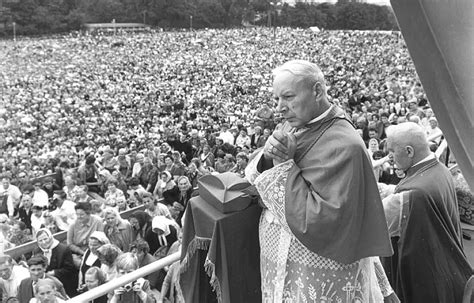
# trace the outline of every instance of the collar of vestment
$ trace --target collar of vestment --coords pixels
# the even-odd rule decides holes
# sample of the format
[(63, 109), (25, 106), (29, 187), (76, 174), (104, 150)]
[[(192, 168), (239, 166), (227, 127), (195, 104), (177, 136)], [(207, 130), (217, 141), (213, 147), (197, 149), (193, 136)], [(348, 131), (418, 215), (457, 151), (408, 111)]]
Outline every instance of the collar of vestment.
[(296, 137), (297, 141), (297, 148), (296, 153), (294, 158), (296, 163), (300, 162), (299, 161), (319, 138), (332, 124), (336, 120), (340, 119), (344, 119), (348, 121), (352, 125), (353, 125), (351, 121), (347, 119), (345, 113), (342, 109), (335, 105), (331, 105), (328, 111), (319, 116), (311, 121), (311, 123), (306, 124), (304, 128), (295, 131), (295, 129), (290, 126), (287, 121), (282, 127), (282, 131), (287, 132), (293, 133)]
[(430, 155), (418, 162), (412, 166), (406, 171), (407, 177), (412, 175), (416, 173), (421, 169), (427, 165), (424, 164), (432, 163), (433, 161), (436, 162), (437, 160), (434, 154), (430, 153)]
[(396, 187), (395, 189), (395, 193), (396, 193), (400, 192), (405, 185), (410, 183), (413, 179), (422, 174), (422, 173), (436, 165), (439, 161), (434, 156), (427, 159), (426, 158), (415, 165), (408, 169), (406, 173), (406, 177), (402, 179)]

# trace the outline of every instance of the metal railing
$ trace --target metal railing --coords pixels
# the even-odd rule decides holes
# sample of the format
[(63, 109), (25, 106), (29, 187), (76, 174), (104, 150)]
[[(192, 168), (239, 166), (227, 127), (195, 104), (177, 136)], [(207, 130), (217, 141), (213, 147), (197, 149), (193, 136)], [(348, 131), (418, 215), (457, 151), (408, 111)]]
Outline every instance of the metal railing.
[[(10, 255), (11, 257), (15, 259), (19, 258), (23, 255), (32, 252), (37, 246), (37, 241), (35, 240), (15, 247), (4, 251), (4, 254)], [(122, 212), (120, 214), (123, 219), (128, 219), (130, 215), (134, 212), (138, 210), (143, 210), (145, 207), (145, 205), (141, 205)], [(67, 239), (67, 231), (61, 231), (53, 235), (57, 240), (61, 242)]]
[(82, 303), (91, 301), (96, 298), (100, 297), (108, 293), (113, 292), (113, 290), (126, 284), (148, 275), (169, 265), (179, 260), (181, 255), (180, 251), (170, 255), (145, 266), (134, 271), (106, 283), (90, 290), (71, 299), (66, 302), (73, 303)]

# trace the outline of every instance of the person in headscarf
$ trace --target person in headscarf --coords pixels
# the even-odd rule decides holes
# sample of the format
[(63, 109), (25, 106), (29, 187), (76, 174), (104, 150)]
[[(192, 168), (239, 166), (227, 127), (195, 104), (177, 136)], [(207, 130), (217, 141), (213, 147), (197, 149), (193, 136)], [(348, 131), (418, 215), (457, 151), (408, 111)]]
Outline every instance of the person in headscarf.
[(169, 249), (174, 242), (177, 241), (177, 235), (178, 235), (177, 231), (179, 227), (175, 221), (167, 218), (163, 216), (155, 216), (152, 221), (152, 229), (155, 234), (157, 234), (159, 244), (159, 248), (155, 253), (155, 257), (158, 259), (163, 257), (167, 255)]
[(77, 291), (77, 285), (78, 273), (74, 265), (72, 257), (72, 253), (68, 246), (60, 242), (54, 238), (50, 230), (46, 228), (42, 228), (36, 232), (36, 238), (38, 246), (33, 252), (33, 255), (44, 255), (48, 260), (47, 274), (54, 276), (62, 282), (68, 296), (72, 297), (76, 295)]
[(179, 193), (179, 190), (169, 171), (166, 170), (161, 173), (161, 179), (158, 181), (154, 191), (154, 194), (160, 198), (164, 198), (163, 203), (167, 205), (171, 205), (175, 201), (177, 201)]
[(149, 214), (144, 211), (139, 210), (132, 213), (128, 219), (133, 229), (134, 235), (134, 240), (141, 239), (145, 240), (149, 245), (150, 253), (152, 256), (159, 247), (158, 239), (152, 230), (152, 218)]
[(110, 244), (110, 240), (107, 237), (104, 232), (100, 231), (96, 231), (91, 234), (88, 240), (88, 248), (83, 256), (81, 264), (79, 270), (79, 288), (86, 283), (85, 278), (85, 274), (88, 269), (95, 266), (100, 268), (101, 264), (97, 251), (101, 246), (106, 244)]

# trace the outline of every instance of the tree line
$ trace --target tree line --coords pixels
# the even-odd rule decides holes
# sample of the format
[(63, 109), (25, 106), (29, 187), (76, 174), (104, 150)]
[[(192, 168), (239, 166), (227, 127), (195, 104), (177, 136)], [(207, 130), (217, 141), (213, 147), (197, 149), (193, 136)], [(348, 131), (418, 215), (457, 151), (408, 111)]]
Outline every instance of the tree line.
[(11, 35), (14, 21), (16, 33), (28, 35), (58, 33), (79, 30), (84, 23), (98, 23), (121, 22), (145, 23), (151, 26), (165, 28), (223, 28), (247, 26), (277, 26), (300, 27), (304, 28), (315, 26), (326, 29), (391, 30), (398, 30), (397, 23), (390, 7), (374, 5), (363, 3), (354, 3), (340, 0), (337, 4), (324, 3), (320, 4), (297, 3), (293, 6), (267, 0), (3, 0), (3, 8), (0, 0), (0, 35)]

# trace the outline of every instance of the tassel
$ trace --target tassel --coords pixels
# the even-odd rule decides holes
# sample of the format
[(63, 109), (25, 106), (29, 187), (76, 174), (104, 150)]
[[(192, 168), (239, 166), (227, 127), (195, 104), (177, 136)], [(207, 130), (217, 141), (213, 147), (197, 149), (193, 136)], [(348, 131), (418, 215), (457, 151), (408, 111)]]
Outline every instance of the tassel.
[(222, 298), (221, 287), (219, 282), (215, 273), (215, 266), (207, 257), (204, 265), (206, 273), (210, 278), (210, 283), (213, 289), (217, 296), (218, 302), (222, 303)]
[(210, 245), (211, 239), (207, 238), (205, 238), (195, 237), (189, 244), (187, 248), (186, 254), (182, 261), (180, 265), (180, 274), (186, 272), (189, 267), (189, 263), (192, 258), (198, 249), (201, 250), (208, 250)]

